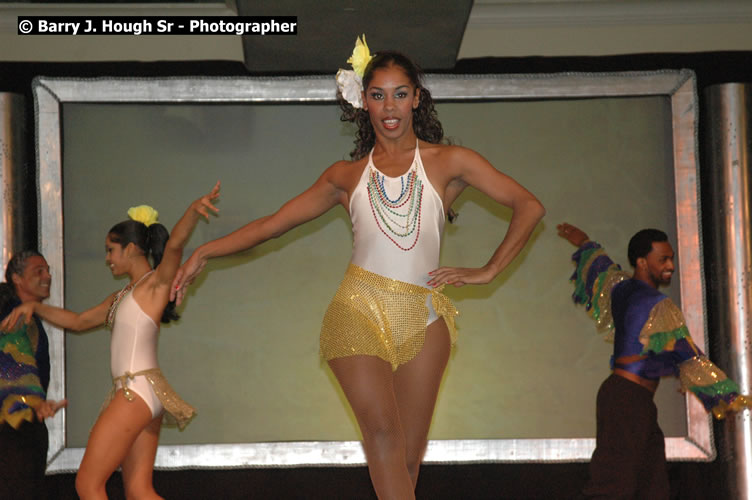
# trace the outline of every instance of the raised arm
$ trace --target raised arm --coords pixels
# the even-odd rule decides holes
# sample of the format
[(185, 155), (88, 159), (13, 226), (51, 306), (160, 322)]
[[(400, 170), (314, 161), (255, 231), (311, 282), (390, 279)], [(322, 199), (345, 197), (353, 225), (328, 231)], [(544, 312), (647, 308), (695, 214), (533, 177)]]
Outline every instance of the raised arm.
[(480, 268), (443, 267), (431, 272), (432, 278), (428, 284), (433, 287), (446, 283), (458, 286), (466, 284), (483, 284), (491, 281), (506, 268), (509, 264), (521, 251), (529, 239), (535, 227), (545, 214), (545, 209), (536, 197), (513, 179), (495, 169), (487, 160), (477, 153), (469, 149), (457, 147), (448, 147), (446, 153), (446, 161), (442, 161), (442, 166), (446, 165), (454, 177), (447, 189), (446, 201), (449, 206), (453, 200), (466, 185), (473, 186), (500, 204), (512, 208), (513, 214), (509, 227), (502, 241), (486, 264)]
[(162, 259), (156, 269), (156, 285), (170, 286), (181, 263), (183, 249), (201, 216), (209, 220), (209, 212), (218, 213), (219, 209), (213, 204), (219, 196), (220, 188), (220, 181), (217, 181), (212, 190), (207, 194), (193, 201), (179, 221), (174, 226), (166, 243)]
[(577, 227), (565, 222), (557, 225), (557, 232), (559, 236), (565, 239), (577, 248), (590, 241), (589, 236), (584, 231)]
[(88, 330), (104, 324), (108, 310), (116, 294), (112, 294), (97, 306), (80, 313), (75, 312), (38, 302), (32, 301), (26, 302), (14, 309), (0, 324), (0, 331), (10, 331), (22, 317), (27, 325), (32, 321), (32, 315), (36, 314), (45, 320), (67, 330), (78, 331)]
[(618, 264), (614, 263), (602, 247), (597, 242), (591, 241), (586, 233), (577, 227), (567, 223), (557, 225), (557, 234), (578, 248), (572, 256), (576, 267), (570, 279), (576, 285), (572, 296), (575, 303), (585, 305), (586, 311), (596, 322), (596, 329), (603, 333), (613, 333), (613, 320), (611, 315), (610, 300), (611, 289), (618, 283), (629, 277), (628, 273), (624, 272)]
[(244, 251), (272, 238), (278, 237), (295, 227), (321, 215), (339, 203), (343, 203), (346, 194), (344, 190), (340, 189), (336, 180), (337, 170), (343, 168), (344, 161), (331, 166), (309, 189), (286, 203), (276, 213), (255, 220), (225, 236), (201, 245), (181, 267), (178, 271), (172, 286), (170, 299), (176, 299), (179, 304), (182, 300), (185, 286), (193, 282), (203, 269), (209, 259), (228, 255)]

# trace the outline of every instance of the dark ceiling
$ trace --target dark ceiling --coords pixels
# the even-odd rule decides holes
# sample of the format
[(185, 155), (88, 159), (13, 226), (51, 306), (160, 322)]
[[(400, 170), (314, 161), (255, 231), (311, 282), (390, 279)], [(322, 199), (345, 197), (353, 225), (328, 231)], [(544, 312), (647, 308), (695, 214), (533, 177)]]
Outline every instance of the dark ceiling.
[(455, 64), (472, 5), (472, 0), (416, 0), (399, 2), (391, 0), (380, 1), (352, 0), (311, 1), (299, 0), (237, 0), (238, 16), (297, 16), (298, 31), (296, 36), (243, 36), (243, 43), (245, 63), (250, 72), (289, 73), (333, 73), (339, 68), (350, 69), (346, 62), (351, 53), (357, 36), (365, 33), (371, 53), (381, 50), (396, 50), (406, 53), (425, 70), (452, 69)]

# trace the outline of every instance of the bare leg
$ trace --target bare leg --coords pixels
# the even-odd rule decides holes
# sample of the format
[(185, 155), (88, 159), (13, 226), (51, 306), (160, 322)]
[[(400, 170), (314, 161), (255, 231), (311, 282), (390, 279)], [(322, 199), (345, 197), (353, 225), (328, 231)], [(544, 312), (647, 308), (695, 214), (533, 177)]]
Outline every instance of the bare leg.
[(394, 374), (394, 385), (401, 423), (406, 442), (406, 460), (408, 470), (414, 489), (417, 481), (420, 466), (427, 444), (427, 438), (442, 377), (449, 358), (451, 344), (449, 332), (442, 318), (428, 325), (424, 346), (416, 357), (398, 368)]
[(139, 434), (121, 465), (126, 496), (129, 499), (162, 499), (153, 489), (153, 472), (162, 420), (161, 415), (152, 420), (144, 430)]
[(399, 417), (399, 412), (393, 386), (393, 373), (390, 364), (374, 356), (357, 355), (330, 360), (329, 365), (337, 378), (353, 410), (361, 430), (370, 476), (377, 495), (380, 499), (414, 499), (414, 489), (407, 470), (405, 455), (405, 439)]
[(112, 401), (99, 417), (92, 430), (76, 479), (76, 490), (82, 500), (107, 498), (105, 486), (108, 479), (117, 467), (123, 462), (135, 440), (152, 420), (151, 412), (145, 402), (137, 395), (133, 401), (128, 401), (119, 389)]

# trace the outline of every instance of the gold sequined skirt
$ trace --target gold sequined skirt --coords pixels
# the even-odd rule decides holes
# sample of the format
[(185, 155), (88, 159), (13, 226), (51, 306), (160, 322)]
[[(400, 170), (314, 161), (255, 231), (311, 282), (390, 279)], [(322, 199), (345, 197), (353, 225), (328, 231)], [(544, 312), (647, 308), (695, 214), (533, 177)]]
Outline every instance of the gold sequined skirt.
[(163, 425), (173, 427), (177, 426), (182, 431), (185, 427), (196, 414), (196, 409), (183, 400), (174, 390), (164, 376), (159, 368), (154, 368), (132, 373), (127, 373), (120, 377), (114, 378), (112, 388), (105, 402), (102, 407), (102, 411), (107, 407), (114, 397), (118, 389), (117, 382), (120, 382), (123, 389), (124, 397), (130, 401), (134, 398), (132, 391), (129, 390), (127, 385), (128, 379), (138, 376), (144, 376), (151, 386), (164, 408), (164, 416)]
[(452, 346), (456, 341), (455, 317), (459, 314), (447, 296), (441, 293), (442, 287), (431, 289), (392, 279), (371, 272), (350, 263), (342, 282), (323, 319), (320, 341), (320, 356), (326, 360), (355, 355), (374, 355), (390, 363), (393, 370), (414, 358), (423, 347), (429, 311), (426, 302), (430, 294), (434, 311), (443, 318), (449, 330)]

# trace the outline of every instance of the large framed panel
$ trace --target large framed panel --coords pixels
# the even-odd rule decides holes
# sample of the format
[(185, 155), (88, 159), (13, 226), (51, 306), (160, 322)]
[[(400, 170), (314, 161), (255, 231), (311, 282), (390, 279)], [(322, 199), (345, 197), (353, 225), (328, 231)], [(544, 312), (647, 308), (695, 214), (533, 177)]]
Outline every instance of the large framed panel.
[[(621, 260), (636, 224), (662, 225), (676, 239), (680, 280), (668, 293), (682, 304), (689, 327), (700, 346), (706, 342), (699, 220), (696, 145), (697, 101), (694, 75), (687, 70), (646, 73), (594, 74), (429, 76), (427, 81), (449, 137), (477, 150), (540, 196), (549, 214), (518, 261), (490, 286), (449, 291), (461, 310), (461, 336), (443, 384), (426, 457), (427, 463), (588, 460), (594, 447), (593, 405), (598, 384), (606, 376), (609, 346), (595, 336), (588, 319), (569, 302), (567, 255), (572, 252), (554, 233), (560, 219), (582, 224)], [(192, 247), (266, 213), (313, 182), (325, 166), (318, 158), (340, 159), (351, 146), (352, 131), (338, 123), (331, 77), (272, 78), (61, 79), (41, 77), (34, 84), (37, 125), (40, 246), (54, 272), (50, 303), (81, 310), (123, 285), (110, 278), (98, 252), (108, 227), (121, 219), (126, 207), (157, 199), (168, 228), (191, 199), (168, 194), (172, 186), (199, 196), (207, 178), (224, 180), (222, 216), (193, 234)], [(349, 254), (349, 229), (345, 212), (334, 212), (273, 244), (215, 265), (188, 298), (181, 323), (163, 329), (160, 351), (163, 368), (187, 400), (214, 392), (223, 380), (235, 390), (199, 406), (199, 418), (177, 437), (164, 431), (155, 466), (163, 468), (364, 464), (355, 423), (325, 366), (316, 362), (316, 324), (337, 284)], [(71, 335), (49, 326), (53, 369), (50, 398), (71, 398), (70, 407), (50, 421), (50, 472), (75, 470), (82, 457), (85, 431), (92, 423), (108, 378), (107, 334)], [(459, 223), (446, 231), (442, 260), (467, 264), (489, 256), (510, 216), (469, 191), (458, 200)], [(709, 460), (714, 457), (710, 421), (701, 406), (691, 398), (679, 406), (669, 384), (661, 410), (677, 422), (667, 425), (667, 457), (672, 460)], [(281, 288), (264, 295), (267, 277), (251, 284), (236, 277), (240, 269), (272, 269)], [(217, 343), (233, 353), (212, 368), (199, 370), (195, 350), (215, 348)], [(270, 297), (286, 295), (295, 301), (294, 312), (274, 327), (263, 312), (282, 307)], [(182, 136), (186, 146), (170, 148), (171, 138), (149, 139), (148, 124)], [(277, 360), (290, 358), (303, 367), (296, 377), (274, 372)], [(291, 433), (276, 433), (276, 421), (284, 414), (298, 415)], [(207, 296), (233, 304), (225, 314), (203, 301)], [(291, 129), (291, 122), (322, 124), (308, 128), (305, 137)], [(251, 402), (239, 412), (216, 401), (232, 400)], [(243, 329), (221, 323), (224, 316), (245, 318)], [(307, 425), (316, 416), (331, 425), (309, 431)], [(329, 152), (305, 149), (317, 142), (327, 144)], [(142, 147), (125, 141), (140, 135), (147, 141)], [(276, 131), (283, 146), (266, 147)], [(171, 378), (181, 364), (190, 366), (187, 374)], [(245, 340), (222, 332), (245, 331)], [(489, 224), (500, 224), (499, 234), (488, 231)], [(233, 421), (241, 421), (243, 429), (231, 431)], [(209, 128), (222, 131), (206, 140)], [(288, 163), (307, 167), (287, 171)], [(557, 419), (564, 430), (548, 426)]]

